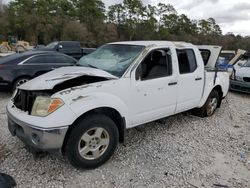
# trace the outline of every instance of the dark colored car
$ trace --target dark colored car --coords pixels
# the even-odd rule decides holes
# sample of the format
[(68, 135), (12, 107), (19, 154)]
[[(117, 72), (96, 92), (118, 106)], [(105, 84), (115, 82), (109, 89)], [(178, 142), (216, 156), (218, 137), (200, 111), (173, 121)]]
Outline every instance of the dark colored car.
[(77, 62), (77, 60), (71, 57), (64, 54), (55, 52), (35, 51), (31, 51), (22, 53), (0, 58), (0, 91), (14, 90), (18, 86), (27, 81), (33, 78), (50, 71), (60, 67), (67, 66), (74, 66)]
[(44, 51), (56, 51), (62, 53), (63, 53), (72, 57), (78, 60), (83, 56), (84, 56), (95, 51), (95, 48), (81, 48), (81, 46), (80, 42), (76, 41), (56, 41), (58, 42), (53, 42), (44, 47), (40, 47), (35, 50)]

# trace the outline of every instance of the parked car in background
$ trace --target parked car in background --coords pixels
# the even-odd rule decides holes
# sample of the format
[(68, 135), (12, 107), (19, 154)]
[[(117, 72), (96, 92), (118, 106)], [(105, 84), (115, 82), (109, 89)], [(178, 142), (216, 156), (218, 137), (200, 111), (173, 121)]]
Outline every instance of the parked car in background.
[(248, 93), (250, 93), (250, 54), (245, 54), (237, 63), (237, 68), (235, 68), (232, 77), (231, 75), (230, 85), (230, 89), (233, 90)]
[[(60, 151), (67, 156), (73, 166), (84, 168), (94, 168), (100, 166), (112, 156), (119, 142), (124, 142), (127, 129), (175, 114), (193, 109), (196, 114), (202, 117), (212, 116), (228, 93), (229, 85), (229, 74), (224, 71), (217, 70), (215, 66), (221, 47), (217, 46), (196, 46), (188, 43), (180, 42), (156, 41), (132, 41), (124, 42), (110, 43), (99, 48), (91, 54), (82, 58), (78, 63), (79, 67), (63, 67), (34, 79), (20, 86), (7, 105), (7, 110), (9, 129), (12, 135), (18, 137), (28, 146), (36, 151)], [(205, 65), (200, 50), (206, 50), (210, 52)]]
[(60, 67), (67, 66), (72, 66), (76, 64), (77, 60), (67, 55), (56, 52), (29, 51), (24, 53), (17, 53), (0, 59), (0, 91), (6, 91), (13, 90), (17, 87), (31, 79), (38, 76), (55, 69)]
[(58, 42), (53, 42), (44, 47), (40, 47), (34, 50), (39, 51), (56, 51), (62, 53), (63, 53), (72, 57), (78, 60), (83, 56), (84, 56), (93, 52), (94, 50), (95, 52), (95, 48), (82, 48), (80, 42), (76, 41), (56, 41)]

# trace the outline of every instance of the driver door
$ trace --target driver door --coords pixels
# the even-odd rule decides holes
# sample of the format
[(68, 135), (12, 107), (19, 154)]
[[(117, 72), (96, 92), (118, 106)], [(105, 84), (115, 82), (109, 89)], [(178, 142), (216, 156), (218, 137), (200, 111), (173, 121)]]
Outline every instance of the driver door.
[(132, 86), (132, 98), (131, 123), (134, 126), (148, 122), (165, 117), (169, 115), (174, 114), (176, 106), (177, 94), (177, 78), (173, 68), (172, 60), (169, 49), (156, 49), (151, 51), (135, 70), (134, 74), (132, 74), (131, 82)]

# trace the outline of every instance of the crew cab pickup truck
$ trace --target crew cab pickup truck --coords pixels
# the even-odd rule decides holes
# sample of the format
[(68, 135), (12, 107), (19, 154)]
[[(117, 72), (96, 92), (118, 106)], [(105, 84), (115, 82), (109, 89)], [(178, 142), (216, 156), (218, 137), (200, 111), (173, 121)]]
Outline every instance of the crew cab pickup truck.
[(72, 57), (78, 60), (81, 58), (81, 57), (93, 52), (96, 49), (94, 48), (81, 48), (81, 46), (80, 42), (76, 41), (56, 41), (58, 42), (53, 42), (44, 47), (38, 48), (34, 50), (37, 51), (56, 51), (62, 53), (63, 53)]
[[(112, 156), (119, 142), (124, 142), (126, 135), (126, 129), (130, 128), (188, 110), (193, 110), (195, 114), (204, 117), (213, 115), (217, 107), (220, 107), (222, 99), (227, 95), (229, 87), (229, 73), (214, 69), (221, 47), (215, 46), (195, 46), (189, 43), (161, 41), (134, 41), (132, 42), (120, 42), (107, 44), (101, 47), (94, 52), (82, 58), (75, 67), (65, 67), (57, 69), (34, 79), (20, 86), (7, 105), (8, 124), (11, 134), (18, 137), (28, 146), (37, 151), (60, 151), (67, 156), (72, 165), (82, 168), (94, 168), (100, 166)], [(208, 52), (209, 56), (202, 56), (201, 52)]]

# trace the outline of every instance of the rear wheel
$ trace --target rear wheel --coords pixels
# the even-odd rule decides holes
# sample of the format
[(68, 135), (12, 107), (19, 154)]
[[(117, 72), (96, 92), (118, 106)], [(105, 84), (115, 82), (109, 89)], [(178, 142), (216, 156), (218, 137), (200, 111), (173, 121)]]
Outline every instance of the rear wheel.
[(113, 154), (118, 144), (119, 136), (118, 130), (114, 122), (108, 117), (104, 115), (100, 114), (90, 114), (81, 119), (75, 126), (68, 136), (67, 141), (65, 148), (65, 153), (69, 160), (72, 165), (79, 168), (90, 169), (96, 168), (106, 162)]
[(220, 98), (218, 92), (215, 90), (213, 90), (210, 94), (206, 102), (201, 108), (197, 109), (194, 110), (194, 114), (201, 117), (208, 117), (212, 116), (215, 112), (217, 108), (218, 107), (220, 102)]

